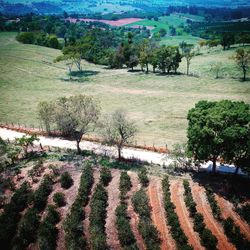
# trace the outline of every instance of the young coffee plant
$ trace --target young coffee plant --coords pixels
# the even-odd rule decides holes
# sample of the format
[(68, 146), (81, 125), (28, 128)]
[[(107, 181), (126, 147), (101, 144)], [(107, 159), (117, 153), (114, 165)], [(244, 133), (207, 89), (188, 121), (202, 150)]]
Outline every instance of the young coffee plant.
[(66, 189), (70, 188), (73, 184), (73, 180), (71, 176), (68, 172), (65, 172), (61, 174), (60, 181), (62, 188)]

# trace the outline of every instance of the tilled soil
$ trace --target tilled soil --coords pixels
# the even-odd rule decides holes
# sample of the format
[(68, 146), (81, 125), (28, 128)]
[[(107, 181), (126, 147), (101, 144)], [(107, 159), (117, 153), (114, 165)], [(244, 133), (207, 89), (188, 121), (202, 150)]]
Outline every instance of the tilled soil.
[(112, 179), (107, 188), (106, 188), (108, 192), (108, 200), (107, 215), (105, 229), (107, 237), (107, 243), (111, 250), (117, 250), (121, 249), (121, 248), (118, 236), (118, 232), (116, 226), (116, 216), (115, 211), (120, 202), (119, 194), (120, 195), (119, 189), (120, 175), (120, 171), (115, 169), (114, 169), (112, 170), (111, 171), (112, 175)]
[(204, 248), (200, 243), (200, 241), (198, 233), (194, 231), (193, 227), (193, 223), (189, 215), (189, 213), (185, 205), (184, 198), (184, 190), (181, 179), (177, 181), (172, 181), (171, 184), (170, 188), (171, 192), (171, 198), (173, 203), (175, 204), (176, 208), (175, 210), (178, 216), (180, 223), (181, 227), (183, 230), (188, 239), (188, 243), (196, 250), (200, 249), (204, 249)]
[(207, 201), (204, 188), (198, 185), (200, 184), (196, 183), (191, 183), (190, 181), (193, 197), (194, 199), (197, 204), (197, 211), (203, 215), (204, 217), (204, 223), (206, 224), (207, 228), (211, 230), (214, 236), (215, 235), (218, 240), (218, 243), (217, 248), (221, 250), (231, 250), (236, 248), (230, 243), (225, 235), (222, 227), (218, 221), (214, 218), (212, 213), (211, 208)]
[(92, 197), (97, 184), (98, 184), (100, 178), (100, 174), (99, 170), (95, 169), (94, 170), (93, 176), (94, 178), (94, 182), (91, 189), (91, 192), (89, 196), (89, 201), (87, 205), (85, 206), (84, 210), (85, 214), (85, 218), (83, 222), (84, 234), (85, 237), (87, 241), (89, 246), (90, 246), (90, 242), (89, 225), (90, 223), (89, 218), (91, 210), (90, 206), (90, 202)]
[(131, 190), (127, 193), (128, 199), (128, 215), (130, 218), (130, 222), (131, 228), (137, 242), (137, 245), (140, 250), (145, 250), (146, 248), (145, 244), (141, 235), (138, 230), (139, 217), (138, 216), (133, 207), (131, 197), (132, 199), (133, 194), (137, 192), (141, 187), (136, 173), (132, 172), (128, 172), (129, 175), (131, 179), (132, 186)]
[(175, 242), (172, 237), (169, 229), (166, 223), (166, 218), (165, 211), (163, 203), (163, 194), (161, 186), (161, 181), (159, 178), (153, 177), (150, 179), (150, 183), (148, 189), (148, 193), (150, 204), (152, 210), (151, 214), (153, 223), (156, 227), (160, 233), (161, 243), (161, 249), (164, 250), (176, 249), (175, 244)]
[(223, 219), (228, 219), (226, 218), (231, 217), (234, 221), (236, 225), (240, 227), (241, 232), (245, 235), (248, 240), (250, 240), (250, 228), (248, 224), (245, 221), (241, 220), (240, 216), (233, 210), (233, 205), (228, 201), (223, 198), (223, 197), (217, 195), (215, 196), (222, 213)]

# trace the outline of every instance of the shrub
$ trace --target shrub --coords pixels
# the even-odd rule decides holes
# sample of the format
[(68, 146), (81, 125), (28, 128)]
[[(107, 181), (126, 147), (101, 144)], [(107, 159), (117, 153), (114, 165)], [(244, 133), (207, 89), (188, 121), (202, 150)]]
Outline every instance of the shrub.
[(132, 185), (131, 182), (130, 177), (127, 173), (127, 172), (122, 171), (124, 172), (121, 172), (119, 187), (121, 200), (124, 200), (125, 198), (126, 193), (130, 190)]
[(164, 198), (164, 206), (166, 211), (167, 217), (166, 215), (167, 222), (170, 227), (171, 233), (177, 244), (177, 248), (180, 249), (192, 249), (192, 247), (188, 244), (188, 240), (180, 225), (179, 219), (175, 211), (175, 206), (172, 202), (171, 200), (170, 185), (168, 176), (166, 175), (162, 181), (162, 185)]
[(106, 210), (108, 198), (107, 190), (106, 192), (105, 188), (101, 185), (103, 184), (98, 184), (94, 192), (90, 205), (91, 209), (90, 217), (90, 226), (91, 246), (96, 250), (101, 249), (99, 250), (104, 250), (108, 249), (108, 247), (106, 241), (105, 226), (106, 214)]
[(190, 186), (188, 180), (184, 180), (183, 183), (184, 188), (185, 192), (185, 198), (184, 200), (187, 207), (189, 211), (190, 216), (193, 217), (194, 221), (194, 230), (199, 233), (201, 244), (207, 249), (211, 250), (216, 249), (218, 241), (217, 239), (212, 233), (209, 229), (207, 229), (205, 224), (203, 215), (197, 212), (196, 208), (197, 204), (194, 202)]
[(64, 206), (66, 204), (65, 199), (65, 197), (63, 193), (59, 192), (55, 193), (53, 197), (53, 201), (55, 202), (58, 207)]
[(223, 223), (224, 231), (226, 235), (229, 239), (236, 247), (238, 249), (250, 249), (250, 241), (247, 240), (243, 234), (241, 234), (240, 229), (239, 227), (235, 225), (233, 220), (230, 217), (223, 221)]
[(46, 175), (43, 179), (43, 180), (38, 189), (32, 194), (31, 199), (32, 202), (35, 209), (36, 208), (39, 212), (43, 211), (46, 206), (47, 202), (47, 199), (52, 190), (53, 181), (51, 177), (52, 176)]
[(62, 188), (66, 189), (70, 188), (73, 184), (73, 180), (71, 176), (68, 172), (64, 172), (64, 174), (63, 172), (60, 178), (60, 181)]
[(237, 207), (236, 210), (236, 211), (250, 226), (250, 204), (247, 204), (243, 205), (241, 207)]
[(112, 179), (112, 177), (110, 169), (109, 169), (105, 167), (104, 166), (101, 170), (100, 175), (100, 179), (101, 183), (105, 186), (107, 186)]
[(138, 229), (142, 236), (148, 249), (160, 249), (160, 242), (159, 233), (155, 227), (152, 223), (150, 215), (150, 210), (148, 198), (146, 192), (142, 189), (140, 189), (140, 190), (136, 192), (132, 198), (132, 202), (135, 210), (139, 215), (140, 219), (140, 221), (138, 225)]
[(83, 207), (87, 204), (89, 195), (93, 184), (93, 170), (91, 166), (87, 165), (83, 171), (82, 176), (81, 174), (80, 185), (78, 191), (78, 195), (76, 199), (71, 208), (70, 212), (67, 216), (65, 220), (63, 225), (65, 233), (66, 245), (67, 249), (82, 249), (86, 248), (87, 243), (83, 236), (83, 225), (82, 221), (84, 218), (84, 214)]
[(39, 249), (42, 250), (52, 250), (56, 249), (57, 241), (58, 230), (55, 225), (60, 221), (60, 216), (55, 207), (51, 205), (49, 205), (47, 211), (47, 215), (44, 220), (41, 224), (38, 231), (38, 241)]
[(18, 223), (21, 217), (19, 213), (24, 210), (27, 206), (28, 202), (28, 198), (31, 191), (28, 183), (24, 182), (19, 189), (17, 189), (11, 199), (10, 203), (5, 206), (3, 212), (0, 216), (0, 244), (2, 248), (7, 250), (12, 248), (11, 247), (11, 242), (16, 232), (18, 225)]
[(208, 201), (212, 210), (212, 212), (215, 218), (217, 219), (221, 219), (221, 211), (218, 205), (216, 200), (215, 199), (214, 193), (212, 189), (210, 187), (206, 187), (206, 193)]
[(148, 186), (149, 182), (149, 180), (147, 174), (147, 169), (143, 167), (139, 172), (138, 175), (140, 181), (143, 187), (144, 185), (144, 187)]
[(31, 243), (35, 242), (37, 237), (37, 229), (39, 225), (40, 219), (39, 213), (37, 209), (35, 208), (29, 208), (25, 214), (22, 218), (20, 222), (17, 235), (15, 239), (14, 240), (14, 249), (24, 249)]

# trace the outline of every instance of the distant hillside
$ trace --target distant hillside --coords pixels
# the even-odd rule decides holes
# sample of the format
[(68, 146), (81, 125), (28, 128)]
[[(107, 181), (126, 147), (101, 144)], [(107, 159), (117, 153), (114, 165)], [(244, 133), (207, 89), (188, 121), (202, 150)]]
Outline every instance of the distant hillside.
[(15, 14), (20, 14), (27, 13), (31, 12), (41, 14), (58, 14), (64, 11), (71, 13), (100, 13), (104, 14), (109, 13), (121, 13), (129, 11), (138, 11), (142, 10), (151, 11), (155, 9), (161, 9), (168, 6), (172, 5), (181, 6), (189, 6), (194, 5), (210, 7), (228, 7), (249, 6), (250, 4), (248, 0), (206, 0), (208, 1), (200, 0), (50, 0), (46, 1), (36, 0), (0, 0), (0, 10), (2, 13)]

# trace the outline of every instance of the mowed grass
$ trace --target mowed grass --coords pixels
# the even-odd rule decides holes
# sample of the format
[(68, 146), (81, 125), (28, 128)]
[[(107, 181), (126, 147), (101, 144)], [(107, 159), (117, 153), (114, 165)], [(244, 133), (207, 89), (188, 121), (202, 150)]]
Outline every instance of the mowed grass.
[[(128, 111), (129, 116), (136, 121), (139, 132), (136, 138), (137, 143), (162, 146), (167, 145), (171, 147), (174, 143), (186, 141), (187, 115), (189, 109), (193, 107), (200, 100), (219, 100), (223, 99), (240, 100), (250, 103), (250, 89), (249, 82), (243, 82), (239, 80), (240, 75), (234, 65), (233, 61), (229, 58), (234, 50), (224, 52), (220, 50), (213, 51), (208, 54), (195, 57), (192, 62), (190, 71), (196, 76), (175, 75), (167, 76), (159, 74), (155, 75), (151, 73), (147, 75), (138, 71), (133, 73), (127, 72), (127, 69), (115, 70), (109, 70), (102, 66), (95, 65), (83, 62), (84, 73), (82, 77), (69, 80), (65, 63), (53, 63), (54, 58), (61, 54), (58, 50), (32, 45), (24, 45), (15, 41), (15, 33), (0, 33), (0, 122), (10, 122), (36, 126), (40, 125), (37, 115), (37, 105), (40, 101), (53, 100), (61, 96), (67, 96), (79, 94), (93, 95), (100, 103), (102, 107), (102, 114), (109, 113), (119, 108), (123, 108)], [(210, 64), (220, 61), (224, 64), (223, 73), (223, 78), (216, 80), (210, 72)], [(180, 73), (185, 73), (185, 61), (183, 61), (180, 68)]]

